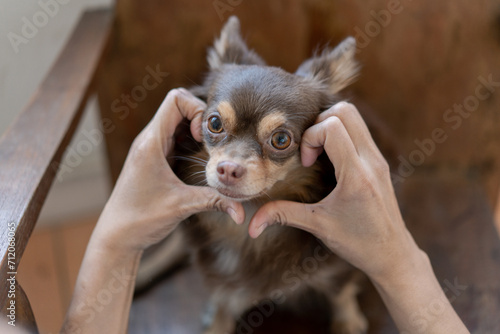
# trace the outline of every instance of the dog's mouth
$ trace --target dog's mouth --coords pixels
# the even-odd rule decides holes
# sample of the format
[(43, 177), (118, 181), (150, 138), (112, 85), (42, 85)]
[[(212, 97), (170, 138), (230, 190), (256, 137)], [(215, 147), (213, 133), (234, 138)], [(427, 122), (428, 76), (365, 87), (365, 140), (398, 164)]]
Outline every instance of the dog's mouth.
[(234, 200), (243, 201), (250, 200), (260, 196), (264, 193), (260, 192), (256, 194), (249, 195), (245, 194), (244, 194), (230, 190), (226, 188), (222, 188), (220, 187), (216, 189), (219, 193)]

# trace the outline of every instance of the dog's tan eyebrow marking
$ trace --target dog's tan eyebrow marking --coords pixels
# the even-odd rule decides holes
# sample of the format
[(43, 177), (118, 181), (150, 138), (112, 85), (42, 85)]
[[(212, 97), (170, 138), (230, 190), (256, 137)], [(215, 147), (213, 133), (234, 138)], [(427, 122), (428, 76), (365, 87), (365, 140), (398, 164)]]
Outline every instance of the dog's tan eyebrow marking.
[(231, 105), (228, 101), (223, 101), (221, 102), (220, 102), (217, 109), (223, 121), (225, 127), (229, 129), (233, 129), (235, 127), (236, 123), (236, 115), (235, 111)]
[(283, 112), (273, 112), (267, 115), (260, 120), (258, 127), (258, 134), (259, 138), (264, 138), (268, 136), (277, 128), (285, 124), (287, 120)]

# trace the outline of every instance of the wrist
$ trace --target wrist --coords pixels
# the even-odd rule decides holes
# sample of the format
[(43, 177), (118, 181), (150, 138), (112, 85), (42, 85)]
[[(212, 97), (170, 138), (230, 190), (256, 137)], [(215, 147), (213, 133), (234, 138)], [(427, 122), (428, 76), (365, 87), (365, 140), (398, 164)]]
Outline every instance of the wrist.
[(130, 260), (142, 255), (144, 249), (135, 245), (132, 238), (126, 236), (118, 232), (110, 231), (106, 229), (102, 229), (96, 226), (91, 237), (87, 248), (90, 249), (99, 256), (103, 256), (111, 261), (124, 260)]
[(395, 264), (393, 269), (381, 275), (375, 276), (369, 276), (372, 282), (386, 304), (397, 305), (397, 310), (390, 313), (399, 312), (412, 312), (428, 304), (429, 300), (446, 298), (434, 273), (430, 260), (425, 252), (418, 248), (407, 257), (405, 262), (398, 265)]
[(369, 274), (368, 275), (371, 280), (376, 286), (381, 288), (388, 287), (392, 289), (396, 286), (405, 285), (405, 282), (411, 282), (420, 277), (429, 277), (431, 274), (433, 278), (434, 276), (433, 270), (427, 254), (423, 251), (413, 242), (407, 246), (409, 247), (406, 251), (401, 251), (396, 260), (388, 264), (385, 270)]
[(92, 234), (90, 242), (95, 247), (102, 250), (107, 253), (132, 254), (142, 253), (145, 247), (142, 247), (135, 241), (141, 238), (134, 229), (135, 224), (131, 221), (130, 214), (123, 215), (123, 210), (118, 210), (112, 204), (110, 199), (106, 205), (100, 216)]
[[(409, 333), (469, 333), (449, 302), (435, 275), (426, 252), (419, 250), (412, 256), (404, 270), (396, 271), (391, 275), (376, 277), (371, 277), (373, 283), (383, 300), (400, 332)], [(434, 307), (439, 307), (439, 313), (430, 312)]]

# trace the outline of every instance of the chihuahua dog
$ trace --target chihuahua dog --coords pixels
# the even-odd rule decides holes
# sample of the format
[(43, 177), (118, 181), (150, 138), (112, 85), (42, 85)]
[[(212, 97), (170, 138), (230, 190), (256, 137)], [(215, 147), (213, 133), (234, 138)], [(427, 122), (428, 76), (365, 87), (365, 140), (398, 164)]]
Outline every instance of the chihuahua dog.
[(187, 183), (207, 186), (217, 189), (220, 194), (242, 202), (246, 213), (246, 223), (237, 226), (225, 213), (199, 213), (181, 224), (164, 252), (167, 258), (156, 255), (156, 259), (142, 264), (139, 274), (139, 281), (150, 279), (159, 263), (170, 266), (176, 256), (182, 253), (182, 237), (189, 244), (192, 256), (212, 293), (212, 320), (205, 332), (219, 334), (237, 332), (236, 321), (244, 312), (262, 301), (267, 306), (266, 310), (274, 309), (272, 303), (292, 303), (312, 289), (325, 295), (332, 305), (332, 333), (364, 333), (367, 329), (367, 322), (357, 303), (359, 272), (329, 251), (318, 239), (305, 231), (285, 226), (270, 226), (256, 239), (250, 238), (247, 231), (249, 220), (259, 207), (272, 200), (290, 200), (304, 202), (320, 201), (334, 186), (328, 179), (333, 173), (331, 165), (319, 163), (307, 168), (301, 166), (299, 149), (302, 133), (313, 124), (318, 115), (338, 101), (338, 93), (355, 79), (359, 68), (354, 58), (356, 47), (354, 38), (349, 37), (333, 50), (327, 50), (303, 63), (293, 75), (279, 68), (266, 66), (263, 60), (246, 46), (240, 34), (240, 26), (237, 17), (231, 17), (207, 55), (210, 71), (203, 84), (192, 89), (195, 95), (206, 101), (207, 108), (203, 115), (203, 147), (200, 152), (180, 158), (187, 161), (179, 176)]

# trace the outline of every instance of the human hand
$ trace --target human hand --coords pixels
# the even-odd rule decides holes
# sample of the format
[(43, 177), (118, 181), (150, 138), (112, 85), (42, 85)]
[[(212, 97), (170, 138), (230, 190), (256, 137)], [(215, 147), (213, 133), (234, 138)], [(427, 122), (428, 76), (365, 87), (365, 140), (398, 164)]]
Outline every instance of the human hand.
[(241, 204), (222, 197), (212, 188), (186, 185), (174, 174), (166, 159), (175, 144), (174, 132), (181, 121), (185, 118), (191, 121), (191, 132), (196, 140), (201, 141), (201, 115), (207, 105), (183, 88), (170, 91), (152, 120), (133, 142), (121, 173), (110, 198), (99, 220), (94, 236), (106, 245), (116, 247), (142, 250), (166, 237), (181, 221), (198, 212), (215, 210), (226, 212), (236, 221), (241, 223), (244, 219), (244, 211)]
[(250, 223), (249, 232), (252, 237), (258, 237), (267, 226), (276, 223), (293, 226), (308, 231), (320, 239), (334, 252), (373, 278), (389, 275), (395, 270), (405, 270), (411, 263), (410, 259), (420, 259), (422, 254), (407, 229), (402, 218), (391, 181), (388, 164), (378, 149), (359, 113), (352, 104), (341, 102), (321, 114), (314, 125), (304, 133), (301, 145), (301, 158), (304, 166), (311, 166), (324, 149), (335, 167), (337, 186), (326, 198), (316, 204), (307, 204), (284, 201), (271, 202), (265, 205), (255, 214)]

